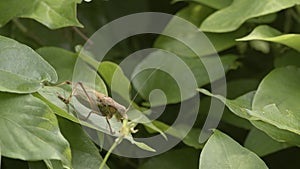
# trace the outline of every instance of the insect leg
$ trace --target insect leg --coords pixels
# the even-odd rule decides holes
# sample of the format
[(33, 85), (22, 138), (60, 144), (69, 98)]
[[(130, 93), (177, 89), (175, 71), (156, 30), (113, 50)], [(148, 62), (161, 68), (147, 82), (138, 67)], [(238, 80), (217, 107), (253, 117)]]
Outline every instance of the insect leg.
[(72, 84), (72, 82), (68, 80), (67, 80), (63, 82), (55, 85), (52, 87), (57, 87), (67, 84), (68, 85)]
[[(77, 90), (78, 83), (76, 83), (74, 87), (74, 89), (72, 89), (72, 91), (69, 97), (67, 98), (65, 98), (58, 93), (58, 98), (62, 100), (65, 104), (69, 104), (72, 97), (78, 89)], [(66, 82), (63, 82), (59, 84), (55, 85), (56, 87), (66, 84), (70, 85), (71, 84), (73, 83), (69, 81), (64, 81)]]
[(93, 111), (90, 111), (88, 115), (84, 118), (81, 119), (85, 121), (88, 120), (88, 119), (92, 113), (99, 114), (98, 112), (91, 110)]
[(76, 87), (78, 85), (81, 87), (84, 93), (88, 99), (90, 105), (92, 110), (95, 111), (97, 110), (97, 107), (95, 105), (95, 101), (90, 97), (82, 83), (83, 82), (77, 82), (75, 86)]
[[(112, 134), (116, 133), (115, 132), (114, 133), (111, 127), (111, 125), (108, 119), (109, 119), (109, 117), (105, 117), (106, 119), (106, 121), (109, 127), (111, 135)], [(98, 114), (100, 114), (94, 111), (90, 111), (88, 115), (84, 118), (81, 120), (87, 121), (85, 120), (89, 120), (88, 119), (92, 113)]]
[[(96, 110), (93, 104), (92, 105), (93, 101), (89, 95), (88, 94), (86, 90), (81, 82), (77, 82), (72, 90), (72, 91), (68, 98), (66, 98), (62, 97), (59, 93), (58, 96), (58, 98), (62, 100), (65, 104), (69, 104), (70, 102), (70, 101), (75, 94), (78, 89), (78, 87), (79, 85), (82, 89), (84, 93), (88, 99), (89, 102), (92, 109), (92, 110)], [(55, 86), (59, 86), (65, 84), (73, 84), (69, 81), (66, 81), (62, 83)]]
[[(69, 103), (71, 99), (75, 94), (78, 89), (78, 85), (81, 83), (79, 82), (75, 84), (74, 89), (72, 89), (72, 91), (69, 97), (66, 99), (59, 96), (57, 96), (67, 104), (69, 104)], [(87, 94), (86, 91), (85, 93)], [(88, 95), (87, 96), (89, 99)]]
[(112, 131), (111, 125), (108, 119), (108, 117), (106, 117), (106, 120), (108, 124), (110, 131), (111, 134), (114, 134), (113, 129)]

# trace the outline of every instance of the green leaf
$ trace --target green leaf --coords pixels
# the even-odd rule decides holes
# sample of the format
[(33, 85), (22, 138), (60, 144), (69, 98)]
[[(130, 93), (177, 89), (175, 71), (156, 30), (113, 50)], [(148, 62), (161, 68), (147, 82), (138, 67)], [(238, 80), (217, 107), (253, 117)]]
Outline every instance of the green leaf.
[(38, 99), (30, 95), (20, 95), (5, 93), (0, 93), (0, 123), (1, 127), (0, 138), (0, 145), (2, 149), (2, 155), (7, 157), (25, 160), (57, 159), (62, 161), (66, 164), (70, 165), (71, 155), (69, 144), (65, 139), (60, 132), (56, 118), (54, 114), (48, 106)]
[(258, 112), (253, 113), (251, 110), (252, 104), (255, 92), (250, 92), (242, 96), (241, 96), (234, 100), (230, 100), (225, 98), (222, 96), (218, 95), (214, 95), (203, 89), (198, 89), (201, 93), (217, 98), (223, 102), (234, 114), (242, 118), (244, 118), (250, 121), (252, 125), (268, 134), (271, 137), (279, 142), (287, 142), (291, 144), (298, 145), (300, 145), (300, 135), (295, 134), (285, 130), (282, 130), (275, 126), (259, 118), (254, 116), (254, 115), (260, 113)]
[(280, 111), (276, 104), (271, 104), (266, 106), (262, 109), (257, 111), (253, 110), (248, 110), (248, 113), (252, 116), (251, 119), (255, 121), (262, 121), (275, 126), (280, 129), (289, 131), (294, 133), (300, 135), (300, 129), (299, 124), (298, 126), (300, 120), (298, 115), (287, 109), (285, 110), (287, 111)]
[(187, 145), (196, 149), (201, 149), (203, 148), (203, 144), (200, 144), (198, 140), (199, 140), (200, 135), (201, 131), (201, 129), (197, 128), (192, 128), (189, 132), (184, 138), (182, 141)]
[(295, 145), (299, 146), (300, 144), (300, 137), (299, 135), (286, 130), (281, 129), (269, 123), (262, 121), (258, 118), (254, 119), (252, 119), (251, 123), (257, 128), (261, 130), (267, 134), (273, 139), (279, 142), (285, 142), (288, 144)]
[(143, 112), (139, 111), (136, 109), (134, 110), (130, 110), (127, 112), (128, 118), (129, 119), (133, 122), (139, 123), (145, 126), (145, 127), (160, 133), (167, 141), (167, 138), (164, 132), (155, 125), (145, 114), (149, 113), (147, 112)]
[(247, 136), (247, 137), (244, 144), (245, 147), (254, 152), (258, 155), (261, 156), (265, 156), (289, 147), (291, 146), (285, 143), (281, 143), (274, 140), (266, 134), (263, 132), (255, 128), (252, 128)]
[[(57, 73), (59, 78), (59, 82), (63, 82), (67, 80), (71, 81), (73, 77), (74, 66), (78, 57), (78, 55), (77, 54), (61, 48), (53, 47), (42, 47), (37, 50), (38, 53), (47, 61), (53, 66)], [(96, 84), (95, 86), (96, 90), (102, 93), (107, 95), (108, 93), (104, 81), (97, 74), (96, 79)], [(93, 69), (89, 68), (91, 69), (87, 69), (84, 73), (89, 74), (95, 74)], [(82, 78), (82, 82), (83, 82), (87, 85), (84, 79), (85, 78)], [(80, 77), (88, 77), (86, 76), (80, 75), (82, 76)]]
[(241, 117), (247, 119), (257, 128), (263, 131), (276, 140), (280, 142), (287, 142), (287, 143), (299, 146), (300, 145), (299, 124), (300, 122), (298, 113), (300, 108), (296, 105), (299, 103), (299, 89), (298, 91), (300, 73), (299, 68), (293, 67), (282, 67), (274, 70), (264, 78), (259, 87), (256, 94), (254, 95), (250, 93), (233, 100), (228, 100), (222, 96), (209, 94), (206, 90), (200, 89), (199, 91), (203, 93), (217, 98), (226, 104), (226, 105), (232, 112)]
[(11, 0), (9, 1), (0, 1), (0, 17), (0, 27), (4, 26), (4, 25), (16, 16), (22, 13), (22, 11), (30, 9), (31, 5), (32, 5), (31, 2), (33, 1), (29, 0), (22, 0), (22, 3), (20, 3), (20, 0)]
[[(275, 104), (281, 112), (286, 112), (286, 115), (290, 113), (293, 115), (300, 117), (297, 112), (300, 112), (300, 108), (298, 105), (300, 101), (300, 92), (299, 88), (300, 82), (300, 68), (290, 66), (288, 67), (279, 68), (275, 69), (264, 78), (261, 82), (258, 88), (254, 98), (252, 106), (253, 110), (261, 110), (265, 108), (266, 105)], [(288, 123), (287, 121), (284, 123)]]
[(79, 22), (76, 17), (76, 5), (81, 1), (75, 0), (22, 0), (22, 3), (18, 0), (11, 0), (6, 2), (4, 1), (0, 2), (0, 8), (2, 12), (0, 12), (1, 16), (0, 21), (0, 26), (4, 26), (7, 22), (15, 17), (23, 17), (30, 18), (34, 19), (52, 29), (55, 29), (63, 27), (72, 26), (78, 26), (83, 27)]
[(130, 96), (130, 92), (131, 88), (130, 82), (126, 76), (124, 74), (121, 68), (116, 64), (112, 62), (104, 61), (106, 62), (101, 62), (100, 67), (99, 65), (98, 71), (103, 79), (111, 90), (111, 93), (116, 94), (126, 101), (128, 103), (127, 104), (131, 102)]
[(83, 27), (79, 22), (76, 17), (76, 9), (77, 3), (80, 1), (76, 0), (33, 0), (35, 1), (30, 1), (31, 5), (31, 8), (24, 11), (18, 15), (21, 17), (32, 18), (52, 29), (55, 29), (63, 27), (72, 26), (76, 26)]
[[(55, 87), (50, 87), (46, 86), (37, 93), (39, 94), (34, 94), (34, 96), (40, 99), (46, 103), (52, 110), (55, 114), (65, 118), (71, 121), (78, 123), (80, 123), (79, 119), (70, 113), (68, 113), (68, 109), (67, 105), (59, 99), (57, 93), (66, 93), (66, 91), (61, 88)], [(73, 109), (71, 109), (70, 111), (71, 113)], [(82, 123), (83, 125), (86, 123)], [(66, 96), (67, 98), (67, 93)]]
[[(227, 98), (235, 98), (240, 96), (251, 91), (256, 90), (259, 83), (259, 81), (255, 79), (239, 79), (231, 81), (230, 81), (226, 84), (227, 88)], [(234, 126), (249, 130), (253, 127), (251, 123), (247, 120), (236, 115), (229, 110), (227, 109), (225, 109), (223, 113), (222, 120), (223, 121)]]
[(286, 67), (278, 68), (274, 70), (265, 77), (261, 83), (253, 100), (252, 107), (253, 110), (248, 112), (252, 117), (253, 120), (257, 121), (261, 121), (269, 124), (275, 126), (277, 130), (281, 130), (281, 134), (274, 133), (273, 129), (268, 129), (267, 127), (263, 127), (266, 132), (270, 135), (277, 140), (281, 141), (285, 141), (293, 144), (300, 145), (299, 139), (300, 135), (300, 126), (299, 128), (300, 118), (299, 114), (300, 110), (298, 104), (300, 100), (300, 92), (298, 87), (300, 83), (300, 69), (295, 67), (289, 66), (291, 67)]
[(140, 148), (144, 150), (146, 150), (152, 152), (156, 152), (156, 150), (146, 144), (142, 142), (138, 142), (133, 140), (132, 143), (139, 147)]
[[(156, 127), (170, 135), (171, 135), (178, 138), (178, 139), (182, 139), (182, 142), (191, 147), (193, 147), (197, 149), (199, 149), (203, 148), (203, 144), (200, 144), (198, 141), (201, 130), (197, 128), (192, 128), (185, 136), (185, 131), (182, 131), (183, 127), (184, 126), (174, 128), (173, 126), (170, 126), (162, 122), (158, 121), (153, 121), (153, 123)], [(149, 128), (145, 128), (151, 133), (154, 133), (158, 131)]]
[(204, 0), (173, 0), (173, 2), (187, 1), (190, 2), (188, 1), (199, 3), (215, 9), (221, 9), (231, 4), (232, 2), (232, 0), (212, 0), (208, 1)]
[(43, 82), (47, 82), (54, 83), (57, 81), (57, 75), (54, 69), (43, 59), (34, 51), (29, 47), (19, 43), (17, 41), (1, 36), (0, 37), (0, 50), (1, 48), (0, 57), (1, 60), (0, 65), (0, 91), (10, 92), (15, 93), (31, 93), (37, 91), (43, 87)]
[[(72, 122), (62, 118), (58, 118), (60, 128), (62, 133), (69, 142), (70, 144), (72, 155), (72, 165), (74, 169), (81, 169), (85, 168), (98, 169), (100, 165), (103, 160), (99, 153), (98, 149), (90, 139), (84, 131), (81, 125)], [(107, 165), (106, 168), (108, 169)]]
[(242, 38), (236, 40), (239, 41), (245, 41), (260, 40), (278, 43), (282, 44), (299, 51), (300, 53), (300, 34), (283, 34), (277, 30), (269, 26), (265, 25), (261, 25), (261, 26), (256, 27), (250, 34)]
[(239, 168), (248, 169), (266, 169), (268, 168), (264, 162), (254, 153), (245, 148), (240, 145), (234, 140), (228, 136), (217, 130), (215, 130), (213, 135), (209, 139), (205, 145), (201, 153), (200, 160), (199, 169), (241, 169)]
[(197, 156), (199, 156), (199, 152), (193, 149), (187, 148), (183, 148), (185, 149), (172, 150), (165, 153), (164, 154), (153, 157), (141, 165), (138, 169), (168, 169), (166, 168), (179, 169), (188, 168), (190, 169), (197, 168)]
[[(157, 105), (161, 105), (165, 103), (176, 103), (183, 100), (187, 99), (195, 95), (196, 86), (194, 85), (202, 86), (209, 83), (221, 78), (221, 76), (216, 76), (209, 79), (207, 72), (206, 67), (211, 67), (216, 66), (210, 61), (211, 65), (204, 65), (199, 58), (192, 58), (180, 57), (180, 62), (178, 62), (172, 57), (161, 57), (169, 54), (161, 51), (157, 51), (152, 53), (145, 58), (135, 70), (133, 74), (136, 75), (132, 82), (134, 87), (145, 100), (149, 100), (149, 96), (151, 92), (155, 89), (160, 89), (164, 94), (167, 100), (161, 100), (165, 98), (162, 98), (159, 94), (157, 95), (153, 94), (153, 102), (150, 104)], [(225, 71), (235, 68), (235, 61), (238, 57), (234, 55), (225, 55), (220, 58), (222, 62)], [(149, 67), (149, 63), (153, 63), (154, 62), (157, 69), (149, 69), (143, 70), (145, 67)], [(217, 58), (208, 56), (201, 58), (212, 61)], [(194, 77), (187, 74), (185, 75), (190, 77), (178, 76), (184, 73), (189, 73), (190, 70)], [(192, 84), (195, 79), (197, 84)], [(184, 86), (183, 90), (179, 88)], [(155, 64), (159, 63), (160, 65)], [(191, 78), (193, 79), (186, 79)]]
[(229, 6), (216, 12), (208, 17), (202, 24), (200, 28), (202, 31), (209, 32), (228, 32), (236, 30), (246, 21), (249, 19), (269, 14), (277, 12), (287, 8), (289, 8), (295, 5), (300, 4), (300, 0), (292, 0), (286, 1), (288, 0), (254, 0), (250, 3), (246, 0), (234, 0), (232, 4)]
[(51, 64), (56, 71), (58, 76), (58, 82), (56, 83), (60, 83), (66, 80), (71, 80), (73, 75), (74, 66), (77, 58), (77, 54), (74, 53), (64, 49), (55, 47), (43, 47), (36, 50), (36, 52), (42, 56), (49, 64)]
[(249, 120), (250, 116), (247, 112), (246, 110), (251, 108), (252, 101), (254, 96), (255, 92), (250, 92), (243, 95), (234, 100), (230, 100), (220, 95), (214, 95), (212, 94), (208, 91), (204, 89), (196, 89), (200, 92), (206, 95), (217, 98), (218, 99), (224, 103), (231, 111), (233, 113), (238, 116)]
[[(187, 46), (178, 40), (167, 36), (159, 36), (156, 40), (154, 46), (156, 48), (161, 48), (181, 56), (188, 57), (197, 57), (197, 55)], [(192, 5), (192, 4), (182, 9), (182, 10), (176, 13), (176, 16), (187, 20), (193, 24), (198, 27), (202, 21), (207, 16), (213, 11), (209, 8), (198, 5)], [(166, 27), (164, 31), (167, 32), (179, 32), (175, 35), (182, 41), (187, 41), (195, 43), (199, 43), (199, 38), (200, 37), (195, 34), (194, 30), (190, 31), (186, 29), (186, 25), (180, 23), (180, 21), (176, 18), (170, 21)], [(215, 51), (207, 51), (210, 53), (200, 53), (203, 55), (207, 55), (212, 53)]]
[[(232, 47), (237, 43), (235, 39), (245, 35), (246, 34), (246, 30), (244, 27), (234, 32), (226, 33), (205, 33), (205, 34), (216, 50), (218, 52), (228, 49)], [(164, 49), (171, 52), (183, 57), (198, 57), (191, 49), (182, 43), (177, 40), (164, 36), (159, 36), (155, 42), (154, 47)], [(198, 28), (202, 22), (212, 11), (211, 9), (198, 5), (189, 5), (176, 13), (176, 16), (183, 18), (196, 25)], [(185, 25), (179, 24), (176, 21), (178, 20), (171, 20), (167, 26), (165, 30), (170, 30), (178, 32), (178, 36), (182, 40), (190, 41), (195, 43), (199, 43), (198, 37), (196, 37), (194, 32), (187, 32)], [(210, 55), (208, 54), (214, 54), (215, 51), (208, 51), (211, 53), (204, 53), (200, 56)]]

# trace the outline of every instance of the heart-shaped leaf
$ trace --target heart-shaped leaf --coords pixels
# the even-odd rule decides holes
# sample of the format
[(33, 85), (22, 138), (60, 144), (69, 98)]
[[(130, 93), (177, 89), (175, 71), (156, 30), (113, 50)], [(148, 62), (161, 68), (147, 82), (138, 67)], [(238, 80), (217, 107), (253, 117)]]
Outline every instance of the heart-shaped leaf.
[[(252, 106), (253, 110), (260, 110), (264, 109), (268, 105), (275, 104), (281, 112), (285, 112), (286, 114), (293, 113), (290, 115), (296, 116), (295, 119), (299, 119), (300, 115), (299, 116), (300, 109), (298, 105), (300, 101), (300, 91), (299, 87), (300, 83), (300, 68), (290, 66), (288, 67), (284, 67), (275, 69), (270, 73), (266, 76), (260, 84), (254, 98)], [(285, 122), (283, 123), (288, 123), (287, 121)]]
[[(32, 6), (31, 2), (33, 1), (29, 0), (23, 0), (21, 4), (19, 0), (12, 0), (8, 1), (0, 1), (0, 8), (1, 14), (0, 23), (0, 27), (4, 26), (4, 25), (16, 16), (22, 13), (22, 11), (30, 9), (31, 5)], [(14, 8), (11, 8), (12, 7)], [(8, 10), (9, 9), (11, 10)]]
[(26, 160), (32, 160), (55, 159), (63, 161), (66, 164), (70, 165), (71, 155), (69, 144), (65, 139), (60, 132), (56, 118), (54, 114), (49, 107), (40, 100), (30, 95), (21, 95), (5, 93), (0, 93), (0, 124), (1, 128), (0, 137), (0, 146), (2, 149), (2, 155), (8, 157)]
[[(207, 52), (199, 53), (200, 56), (204, 56), (206, 55), (213, 54), (217, 51), (218, 52), (228, 49), (232, 47), (237, 43), (235, 39), (245, 35), (247, 32), (244, 27), (236, 31), (228, 33), (211, 33), (205, 32), (205, 36), (209, 39), (204, 38), (200, 40), (195, 34), (194, 32), (190, 32), (187, 30), (185, 25), (178, 24), (176, 19), (170, 21), (165, 30), (170, 30), (178, 32), (178, 37), (182, 40), (188, 41), (196, 43), (203, 43), (203, 41), (207, 41), (207, 43), (212, 43), (216, 51), (212, 50)], [(190, 48), (183, 43), (178, 40), (165, 36), (159, 36), (155, 42), (154, 47), (164, 49), (171, 52), (183, 57), (198, 57)], [(178, 12), (177, 11), (176, 16), (183, 18), (187, 20), (196, 26), (199, 27), (202, 22), (208, 15), (212, 13), (212, 9), (199, 5), (191, 4)]]
[(57, 75), (53, 67), (49, 64), (33, 50), (27, 46), (21, 44), (14, 40), (1, 36), (0, 37), (0, 50), (1, 48), (0, 57), (0, 91), (10, 92), (15, 93), (31, 93), (36, 91), (42, 88), (44, 82), (56, 83), (57, 79)]
[(228, 136), (217, 130), (215, 130), (213, 135), (209, 139), (205, 145), (201, 153), (200, 160), (199, 169), (220, 169), (218, 168), (227, 169), (241, 169), (239, 168), (248, 169), (268, 169), (265, 163), (254, 153), (238, 144), (238, 143)]
[[(208, 56), (202, 58), (206, 60), (207, 66), (198, 58), (190, 58), (180, 57), (176, 59), (172, 56), (164, 52), (160, 51), (156, 51), (147, 56), (135, 69), (133, 75), (134, 78), (132, 82), (134, 86), (139, 93), (145, 100), (149, 100), (149, 96), (154, 89), (160, 89), (164, 94), (167, 100), (160, 100), (164, 99), (160, 94), (156, 95), (154, 93), (153, 97), (155, 102), (150, 104), (157, 105), (161, 105), (164, 103), (177, 103), (186, 99), (190, 98), (195, 95), (195, 91), (198, 86), (202, 86), (211, 82), (217, 80), (221, 78), (221, 74), (214, 77), (209, 77), (206, 68), (210, 68), (216, 65), (213, 63), (217, 58)], [(238, 57), (234, 55), (225, 55), (220, 58), (223, 68), (227, 71), (235, 67), (235, 61)], [(144, 69), (152, 66), (152, 67), (157, 69)]]
[(76, 7), (80, 0), (22, 0), (22, 3), (18, 0), (11, 0), (6, 2), (0, 2), (0, 14), (1, 14), (0, 25), (4, 25), (11, 19), (15, 17), (23, 17), (30, 18), (34, 19), (52, 29), (55, 29), (68, 26), (78, 26), (83, 27), (79, 22), (76, 17)]

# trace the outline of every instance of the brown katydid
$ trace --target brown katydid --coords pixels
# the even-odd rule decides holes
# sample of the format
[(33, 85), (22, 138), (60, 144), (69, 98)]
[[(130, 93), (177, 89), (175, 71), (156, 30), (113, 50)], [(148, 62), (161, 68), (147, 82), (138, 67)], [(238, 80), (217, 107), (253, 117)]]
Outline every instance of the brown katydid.
[[(111, 134), (115, 133), (112, 130), (109, 120), (110, 119), (114, 116), (115, 116), (118, 121), (128, 118), (126, 113), (127, 109), (122, 105), (117, 102), (110, 97), (105, 95), (104, 94), (92, 89), (85, 87), (82, 82), (76, 82), (69, 97), (65, 98), (58, 94), (58, 98), (62, 100), (65, 104), (69, 104), (71, 100), (71, 99), (74, 95), (79, 101), (85, 105), (88, 101), (88, 103), (91, 109), (92, 109), (84, 120), (88, 119), (92, 113), (94, 113), (101, 116), (105, 116), (107, 122), (111, 133)], [(59, 86), (65, 84), (71, 85), (73, 83), (69, 81), (64, 81), (66, 82), (61, 83), (55, 86)], [(97, 107), (94, 106), (96, 105)]]

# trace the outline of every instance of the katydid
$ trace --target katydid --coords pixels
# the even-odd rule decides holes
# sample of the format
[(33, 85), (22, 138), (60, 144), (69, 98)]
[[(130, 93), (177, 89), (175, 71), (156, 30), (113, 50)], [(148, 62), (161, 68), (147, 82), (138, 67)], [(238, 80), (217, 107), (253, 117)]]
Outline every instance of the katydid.
[[(84, 104), (88, 103), (91, 109), (92, 109), (84, 120), (88, 119), (92, 113), (94, 113), (101, 116), (105, 116), (107, 123), (108, 123), (111, 134), (115, 133), (112, 130), (109, 120), (110, 119), (114, 116), (119, 121), (128, 118), (126, 113), (127, 109), (122, 105), (117, 102), (110, 97), (105, 95), (104, 94), (92, 89), (86, 87), (81, 83), (83, 82), (77, 82), (74, 86), (70, 95), (67, 99), (58, 94), (58, 98), (62, 100), (65, 104), (69, 104), (71, 100), (71, 99), (74, 95), (79, 101), (80, 102)], [(66, 81), (62, 83), (55, 86), (59, 86), (65, 84), (71, 85), (73, 83), (69, 81)], [(94, 106), (96, 105), (97, 107)]]

